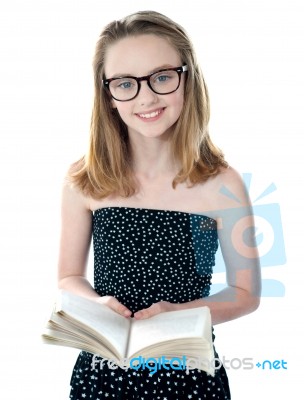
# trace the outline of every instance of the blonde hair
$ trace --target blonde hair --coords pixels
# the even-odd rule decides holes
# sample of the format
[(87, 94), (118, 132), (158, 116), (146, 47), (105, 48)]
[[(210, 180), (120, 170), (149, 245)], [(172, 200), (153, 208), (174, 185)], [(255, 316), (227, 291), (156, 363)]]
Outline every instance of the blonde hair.
[(218, 174), (221, 167), (228, 167), (223, 154), (211, 141), (208, 131), (208, 125), (210, 113), (208, 91), (194, 52), (192, 44), (186, 32), (181, 26), (162, 14), (152, 11), (141, 11), (109, 24), (103, 30), (97, 43), (93, 66), (94, 72), (95, 94), (92, 116), (89, 149), (87, 155), (72, 166), (69, 178), (83, 193), (97, 199), (101, 199), (113, 194), (128, 197), (133, 195), (137, 191), (136, 183), (133, 177), (128, 142), (128, 134), (127, 127), (120, 117), (116, 109), (112, 108), (109, 95), (102, 85), (102, 79), (104, 79), (105, 58), (108, 47), (126, 37), (152, 34), (167, 39), (180, 56), (182, 63), (189, 67), (185, 81), (183, 109), (174, 127), (171, 139), (172, 156), (178, 161), (181, 168), (172, 183), (174, 189), (177, 184), (187, 181), (192, 186)]

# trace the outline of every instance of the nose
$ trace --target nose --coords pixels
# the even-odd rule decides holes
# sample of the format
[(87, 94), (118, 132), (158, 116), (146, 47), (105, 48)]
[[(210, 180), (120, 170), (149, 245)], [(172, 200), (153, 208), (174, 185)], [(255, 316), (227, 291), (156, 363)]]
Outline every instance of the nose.
[(140, 88), (137, 98), (138, 96), (138, 100), (143, 104), (155, 103), (157, 100), (157, 94), (154, 92), (152, 90), (149, 86), (147, 80), (145, 80), (140, 82)]

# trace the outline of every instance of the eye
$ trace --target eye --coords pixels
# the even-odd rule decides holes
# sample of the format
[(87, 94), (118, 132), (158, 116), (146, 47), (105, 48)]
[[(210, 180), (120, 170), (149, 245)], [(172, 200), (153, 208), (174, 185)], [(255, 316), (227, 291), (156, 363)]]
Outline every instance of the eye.
[(152, 76), (153, 82), (153, 83), (158, 84), (164, 84), (168, 83), (171, 79), (175, 77), (176, 74), (175, 71), (164, 71), (162, 72), (156, 73), (156, 74)]
[(131, 90), (136, 85), (136, 81), (134, 81), (131, 79), (118, 79), (111, 82), (111, 84), (112, 88), (118, 90)]
[(128, 82), (123, 82), (117, 86), (120, 88), (125, 89), (129, 89), (133, 86), (131, 82), (127, 81)]
[(170, 79), (170, 76), (166, 75), (159, 75), (158, 77), (157, 75), (157, 80), (160, 82), (164, 82)]

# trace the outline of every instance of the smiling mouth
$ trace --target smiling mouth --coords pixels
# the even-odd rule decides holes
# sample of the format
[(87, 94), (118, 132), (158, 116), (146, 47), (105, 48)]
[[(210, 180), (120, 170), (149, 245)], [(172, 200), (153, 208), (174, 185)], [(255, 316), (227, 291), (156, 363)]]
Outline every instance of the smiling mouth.
[(136, 114), (141, 118), (148, 119), (154, 118), (160, 115), (164, 110), (164, 108), (160, 109), (159, 109), (149, 113), (140, 113)]

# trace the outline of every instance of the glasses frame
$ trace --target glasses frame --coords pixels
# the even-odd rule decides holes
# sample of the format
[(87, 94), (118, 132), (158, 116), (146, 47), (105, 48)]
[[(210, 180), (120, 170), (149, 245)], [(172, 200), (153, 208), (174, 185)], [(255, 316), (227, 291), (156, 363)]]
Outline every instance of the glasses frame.
[[(159, 95), (165, 95), (170, 94), (174, 92), (179, 89), (181, 78), (181, 74), (189, 70), (187, 65), (183, 65), (183, 66), (172, 68), (161, 69), (150, 74), (142, 77), (126, 76), (118, 77), (107, 79), (102, 80), (103, 86), (109, 93), (114, 100), (124, 102), (132, 100), (138, 95), (141, 88), (141, 82), (143, 81), (147, 81), (147, 83), (150, 89), (155, 93)], [(176, 71), (178, 74), (179, 81), (176, 89), (172, 91), (165, 93), (159, 93), (154, 90), (150, 82), (150, 80), (152, 76), (161, 72), (165, 72), (167, 71)], [(128, 78), (133, 79), (137, 82), (137, 91), (135, 95), (131, 98), (126, 100), (121, 100), (114, 97), (111, 92), (109, 86), (111, 82), (115, 80), (124, 79), (124, 78)]]

